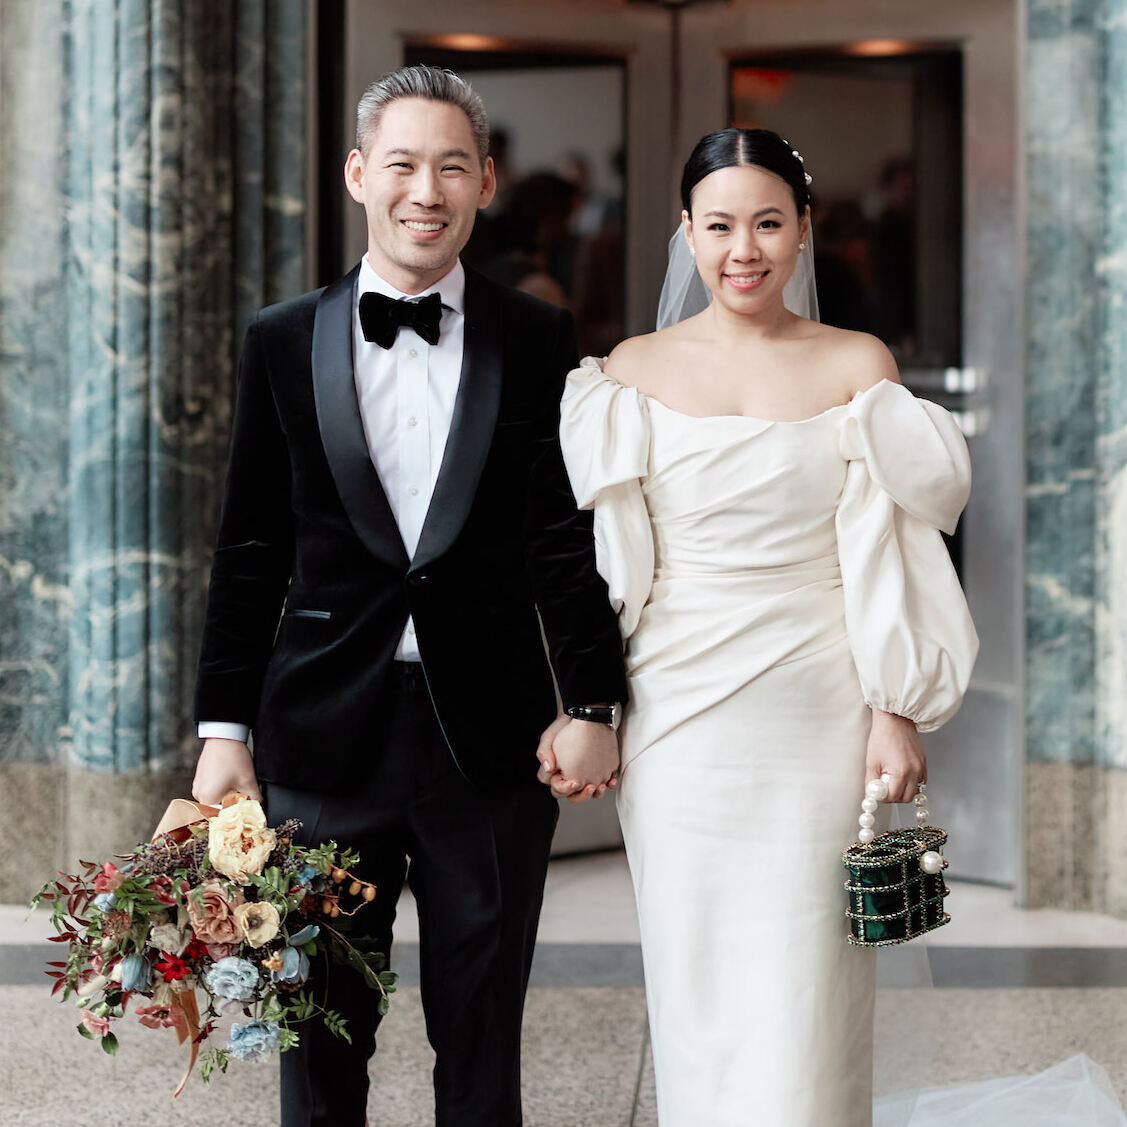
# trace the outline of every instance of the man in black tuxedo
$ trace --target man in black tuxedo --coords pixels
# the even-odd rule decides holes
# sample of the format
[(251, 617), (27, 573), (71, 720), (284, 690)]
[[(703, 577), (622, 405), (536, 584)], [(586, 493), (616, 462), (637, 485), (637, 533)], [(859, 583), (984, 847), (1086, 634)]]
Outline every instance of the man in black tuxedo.
[[(263, 310), (250, 323), (243, 352), (225, 498), (209, 593), (195, 708), (204, 742), (192, 793), (209, 802), (234, 789), (262, 795), (272, 824), (296, 816), (308, 842), (333, 838), (362, 852), (359, 874), (379, 887), (364, 927), (389, 949), (396, 899), (406, 876), (419, 903), (422, 1003), (433, 1048), (437, 1127), (517, 1127), (521, 1122), (519, 1059), (521, 1017), (557, 806), (537, 777), (536, 747), (551, 753), (577, 800), (598, 795), (611, 782), (619, 759), (608, 707), (626, 697), (620, 638), (595, 561), (589, 514), (577, 513), (558, 445), (558, 409), (565, 373), (577, 362), (569, 315), (463, 268), (457, 257), (495, 188), (484, 111), (468, 84), (448, 72), (418, 66), (391, 73), (369, 88), (358, 108), (358, 140), (345, 169), (348, 191), (367, 211), (368, 253), (356, 270), (327, 288)], [(311, 1021), (281, 1062), (284, 1127), (361, 1127), (365, 1115), (368, 1061), (375, 1049), (376, 1001), (350, 970), (331, 968), (325, 1005), (347, 1016), (351, 1046)], [(557, 717), (552, 669), (569, 716)]]

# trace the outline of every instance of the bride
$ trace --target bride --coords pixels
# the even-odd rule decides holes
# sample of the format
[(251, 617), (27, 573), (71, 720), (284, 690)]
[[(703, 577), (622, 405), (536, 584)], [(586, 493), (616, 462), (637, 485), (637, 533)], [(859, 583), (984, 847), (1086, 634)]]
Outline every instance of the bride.
[(868, 1127), (872, 1120), (873, 952), (846, 945), (840, 853), (855, 835), (865, 781), (887, 774), (891, 802), (910, 802), (927, 776), (919, 732), (937, 728), (958, 709), (977, 651), (976, 633), (939, 532), (952, 532), (969, 493), (969, 455), (951, 416), (902, 387), (890, 352), (873, 337), (824, 326), (788, 310), (783, 290), (811, 251), (808, 183), (800, 156), (769, 131), (726, 129), (703, 137), (685, 167), (681, 188), (684, 240), (711, 300), (704, 311), (654, 334), (624, 341), (603, 364), (589, 357), (569, 378), (562, 407), (561, 442), (577, 501), (594, 512), (597, 553), (625, 638), (631, 704), (623, 730), (619, 808), (638, 905), (661, 1126), (666, 1127)]
[[(889, 352), (874, 338), (821, 325), (798, 312), (813, 312), (808, 180), (800, 156), (773, 132), (727, 129), (703, 137), (684, 168), (682, 242), (675, 242), (659, 320), (671, 327), (621, 344), (604, 364), (589, 357), (569, 378), (561, 415), (561, 441), (577, 501), (593, 511), (598, 561), (619, 615), (632, 697), (621, 737), (619, 808), (638, 904), (661, 1127), (898, 1127), (909, 1116), (913, 1127), (1125, 1127), (1127, 1120), (1103, 1071), (1081, 1055), (1035, 1076), (1000, 1079), (872, 1102), (874, 952), (846, 946), (840, 852), (857, 834), (855, 817), (866, 780), (888, 774), (892, 801), (908, 801), (927, 774), (918, 732), (936, 728), (958, 710), (977, 651), (977, 637), (939, 531), (952, 531), (969, 493), (969, 457), (962, 436), (948, 413), (903, 389)], [(542, 748), (543, 775), (560, 795), (590, 796), (614, 780), (562, 778), (549, 748)], [(681, 321), (686, 305), (705, 310)]]

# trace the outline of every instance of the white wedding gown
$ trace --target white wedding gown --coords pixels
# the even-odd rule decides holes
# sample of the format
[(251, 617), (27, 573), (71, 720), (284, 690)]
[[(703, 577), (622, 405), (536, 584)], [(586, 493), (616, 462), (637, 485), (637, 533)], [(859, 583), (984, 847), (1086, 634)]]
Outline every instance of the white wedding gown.
[(958, 709), (975, 658), (977, 638), (939, 530), (952, 531), (969, 492), (967, 444), (949, 414), (885, 380), (843, 405), (801, 422), (774, 422), (741, 416), (690, 417), (609, 379), (591, 358), (569, 376), (562, 409), (561, 441), (578, 504), (594, 510), (598, 563), (620, 615), (631, 698), (622, 736), (623, 770), (618, 803), (638, 904), (661, 1127), (870, 1127), (873, 1112), (871, 1076), (875, 954), (846, 945), (840, 852), (856, 835), (870, 705), (912, 718), (924, 732), (939, 726)]

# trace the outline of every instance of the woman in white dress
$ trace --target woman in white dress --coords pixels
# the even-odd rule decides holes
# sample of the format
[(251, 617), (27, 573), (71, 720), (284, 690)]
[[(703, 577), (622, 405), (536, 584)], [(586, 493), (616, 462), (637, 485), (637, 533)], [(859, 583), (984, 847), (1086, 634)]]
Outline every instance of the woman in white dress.
[(598, 561), (619, 611), (632, 695), (622, 738), (619, 808), (638, 903), (661, 1127), (868, 1127), (872, 1118), (871, 1069), (874, 957), (846, 944), (840, 852), (854, 838), (865, 780), (888, 774), (891, 801), (911, 801), (927, 774), (919, 733), (939, 726), (958, 709), (976, 652), (977, 639), (939, 531), (952, 532), (969, 492), (969, 456), (951, 416), (903, 389), (889, 351), (873, 337), (820, 325), (788, 311), (782, 293), (810, 236), (808, 185), (800, 158), (774, 133), (730, 129), (703, 137), (686, 166), (682, 186), (684, 235), (712, 301), (705, 311), (661, 332), (625, 341), (603, 363), (589, 358), (568, 377), (560, 435), (577, 502), (594, 510)]

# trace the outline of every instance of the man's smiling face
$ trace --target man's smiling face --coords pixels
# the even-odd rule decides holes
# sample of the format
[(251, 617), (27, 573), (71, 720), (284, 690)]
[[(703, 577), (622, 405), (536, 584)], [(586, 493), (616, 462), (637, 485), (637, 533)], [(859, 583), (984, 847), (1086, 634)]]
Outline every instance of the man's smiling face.
[(367, 218), (369, 262), (378, 274), (403, 293), (419, 293), (448, 273), (470, 236), (477, 210), (488, 205), (496, 188), (491, 158), (481, 162), (469, 119), (460, 108), (447, 103), (419, 98), (402, 98), (387, 105), (376, 129), (367, 139), (366, 154), (354, 149), (349, 155), (345, 170), (346, 184), (353, 199), (363, 204)]

